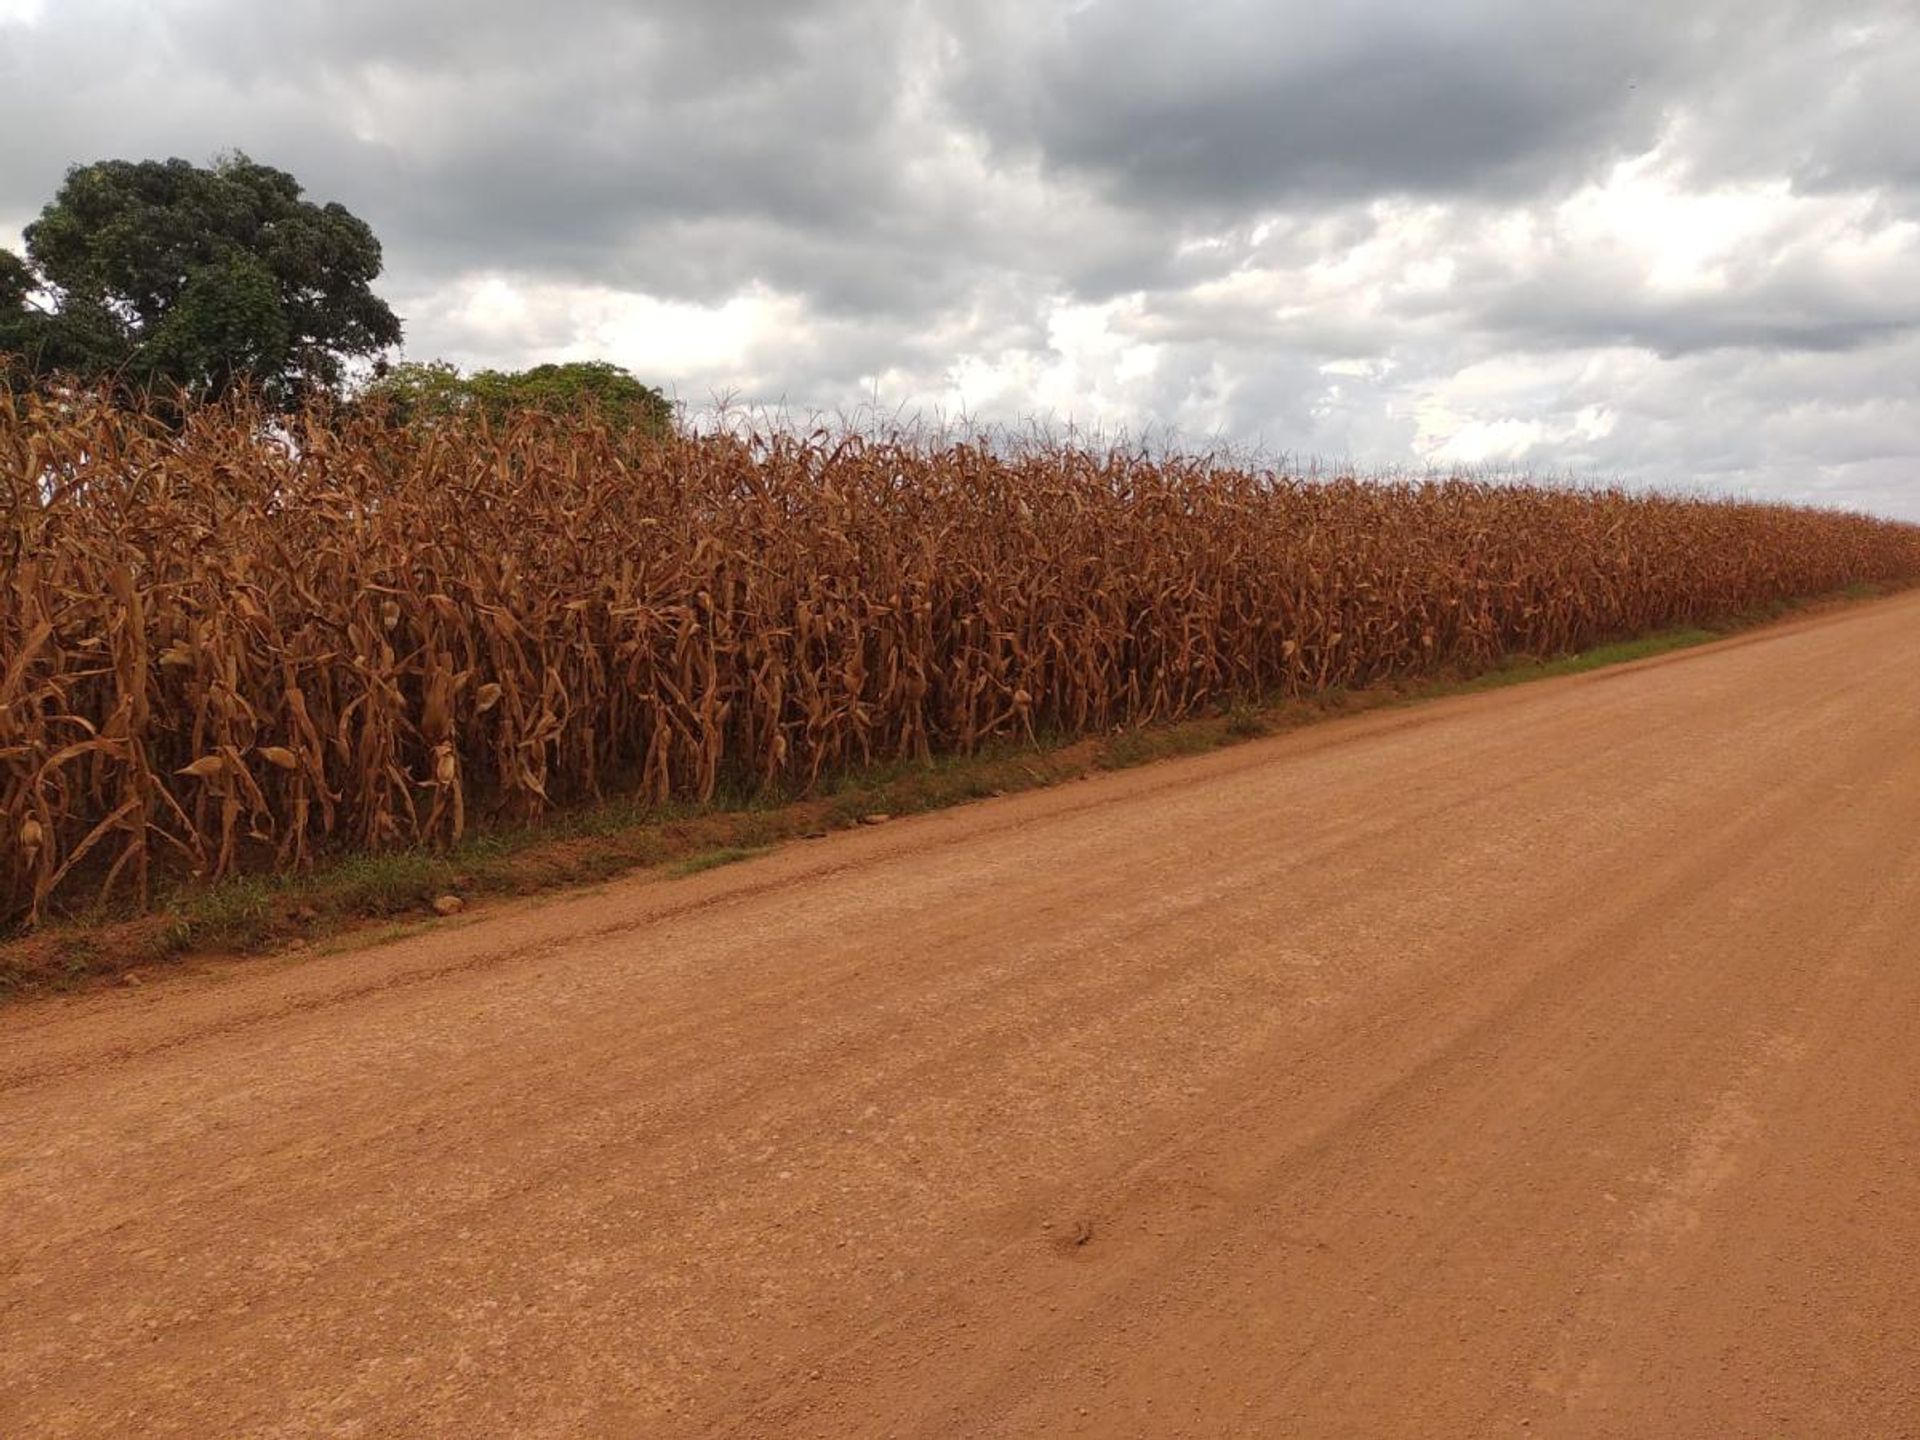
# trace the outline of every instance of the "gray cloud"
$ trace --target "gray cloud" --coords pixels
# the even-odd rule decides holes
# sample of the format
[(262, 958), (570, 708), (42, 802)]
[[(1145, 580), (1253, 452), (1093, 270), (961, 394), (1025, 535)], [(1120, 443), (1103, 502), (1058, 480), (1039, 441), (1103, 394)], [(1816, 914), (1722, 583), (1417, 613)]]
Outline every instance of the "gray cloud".
[(1336, 6), (1233, 0), (1202, 7), (1174, 0), (1076, 6), (1049, 25), (1032, 25), (1025, 4), (1005, 11), (963, 66), (958, 89), (988, 132), (1010, 148), (1033, 146), (1055, 166), (1100, 177), (1133, 204), (1199, 205), (1229, 213), (1304, 197), (1348, 199), (1392, 191), (1433, 194), (1486, 189), (1511, 192), (1567, 181), (1607, 158), (1645, 146), (1658, 132), (1664, 100), (1680, 87), (1685, 69), (1713, 39), (1713, 22), (1674, 23), (1672, 5), (1626, 3), (1601, 7), (1544, 0), (1474, 0), (1442, 6), (1371, 0)]
[(1687, 93), (1685, 110), (1678, 116), (1682, 152), (1698, 175), (1785, 176), (1802, 190), (1890, 189), (1895, 203), (1913, 214), (1913, 192), (1920, 189), (1920, 90), (1913, 82), (1920, 69), (1920, 27), (1907, 0), (1847, 0), (1834, 6), (1791, 8), (1762, 6), (1745, 15), (1736, 64), (1703, 73)]

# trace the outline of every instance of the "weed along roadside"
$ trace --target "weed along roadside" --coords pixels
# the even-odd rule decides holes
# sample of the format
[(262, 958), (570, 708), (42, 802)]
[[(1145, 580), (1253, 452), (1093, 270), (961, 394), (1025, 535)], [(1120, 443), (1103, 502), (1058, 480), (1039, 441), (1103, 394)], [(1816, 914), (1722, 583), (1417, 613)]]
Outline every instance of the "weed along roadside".
[(1806, 616), (1878, 598), (1879, 588), (1857, 586), (1815, 601), (1782, 605), (1707, 627), (1685, 627), (1553, 658), (1511, 657), (1483, 673), (1256, 703), (1241, 700), (1197, 719), (1131, 728), (1100, 737), (1048, 737), (991, 743), (975, 755), (868, 767), (835, 777), (818, 796), (784, 800), (722, 795), (708, 808), (609, 804), (556, 813), (537, 825), (473, 833), (446, 851), (414, 849), (344, 858), (292, 877), (246, 876), (166, 892), (150, 914), (77, 914), (0, 942), (0, 1000), (119, 979), (137, 982), (143, 972), (206, 958), (336, 951), (343, 947), (377, 945), (468, 914), (478, 899), (544, 893), (646, 871), (675, 879), (750, 860), (777, 847), (841, 830), (1221, 748), (1348, 716), (1633, 663), (1718, 641), (1779, 619)]

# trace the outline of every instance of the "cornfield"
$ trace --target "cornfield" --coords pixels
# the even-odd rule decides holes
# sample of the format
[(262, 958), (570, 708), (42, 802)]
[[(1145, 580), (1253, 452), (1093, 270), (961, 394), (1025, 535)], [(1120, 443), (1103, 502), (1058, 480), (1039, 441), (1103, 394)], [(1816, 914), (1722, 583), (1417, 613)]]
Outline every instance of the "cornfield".
[(1070, 446), (793, 434), (627, 437), (586, 417), (408, 429), (368, 414), (273, 418), (235, 403), (173, 422), (89, 400), (0, 395), (0, 920), (102, 895), (145, 901), (156, 879), (302, 867), (346, 849), (448, 844), (470, 827), (617, 793), (657, 802), (710, 799), (719, 785), (802, 790), (844, 766), (973, 750), (989, 737), (1083, 733), (1184, 715), (1227, 701), (1487, 667), (1511, 652), (1552, 653), (1847, 586), (1920, 577), (1920, 530), (1838, 512), (1505, 484), (1297, 479), (1209, 460)]

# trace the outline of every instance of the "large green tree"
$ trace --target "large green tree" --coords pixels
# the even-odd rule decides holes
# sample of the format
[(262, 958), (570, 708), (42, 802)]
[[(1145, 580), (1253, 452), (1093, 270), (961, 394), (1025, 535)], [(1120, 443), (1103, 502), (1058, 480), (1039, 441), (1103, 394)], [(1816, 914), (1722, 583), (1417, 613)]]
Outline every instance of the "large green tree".
[(339, 388), (350, 360), (375, 356), (400, 342), (401, 322), (370, 287), (382, 268), (381, 247), (368, 226), (339, 204), (316, 205), (289, 174), (235, 154), (204, 168), (182, 160), (98, 163), (71, 169), (54, 199), (25, 233), (27, 260), (0, 250), (0, 348), (36, 374), (62, 372), (142, 386), (175, 386), (212, 398), (248, 382), (279, 404)]

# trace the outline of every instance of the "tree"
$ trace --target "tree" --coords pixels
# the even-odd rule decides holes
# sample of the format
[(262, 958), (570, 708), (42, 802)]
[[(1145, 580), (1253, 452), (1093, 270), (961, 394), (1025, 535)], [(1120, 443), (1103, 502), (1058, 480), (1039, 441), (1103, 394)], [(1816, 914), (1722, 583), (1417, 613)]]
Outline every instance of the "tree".
[(21, 259), (9, 251), (0, 248), (0, 316), (24, 310), (34, 287), (34, 278), (32, 272)]
[(0, 352), (16, 353), (35, 375), (59, 371), (139, 385), (173, 385), (202, 397), (218, 397), (240, 383), (254, 383), (271, 402), (286, 403), (340, 387), (350, 360), (375, 356), (401, 340), (401, 322), (370, 287), (382, 268), (381, 248), (368, 226), (340, 205), (305, 201), (294, 177), (236, 154), (203, 168), (185, 161), (103, 162), (71, 169), (54, 199), (25, 233), (27, 260), (0, 250)]
[(81, 298), (56, 308), (41, 298), (41, 283), (32, 268), (11, 252), (0, 248), (0, 379), (18, 364), (31, 373), (67, 372), (92, 373), (97, 369), (93, 358), (110, 350), (118, 337), (118, 321), (100, 304)]
[(367, 389), (366, 400), (390, 405), (409, 422), (428, 421), (459, 415), (479, 415), (496, 424), (514, 414), (530, 411), (552, 415), (572, 415), (589, 410), (615, 427), (664, 434), (671, 426), (672, 406), (659, 390), (643, 383), (622, 367), (604, 361), (546, 364), (520, 371), (483, 370), (467, 376), (446, 362), (409, 362), (395, 366)]

